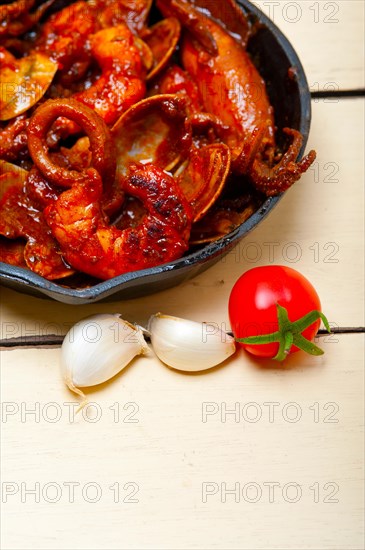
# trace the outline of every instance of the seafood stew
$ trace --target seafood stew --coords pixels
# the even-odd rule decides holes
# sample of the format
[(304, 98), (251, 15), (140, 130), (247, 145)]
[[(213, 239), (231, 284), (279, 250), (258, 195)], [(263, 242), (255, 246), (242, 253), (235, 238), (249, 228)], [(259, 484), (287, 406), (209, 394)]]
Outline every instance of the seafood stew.
[[(56, 50), (57, 34), (47, 31), (56, 54), (50, 61), (61, 66), (49, 81), (49, 86), (31, 107), (21, 113), (16, 105), (6, 106), (18, 112), (14, 117), (3, 121), (1, 145), (3, 190), (1, 224), (4, 228), (1, 241), (3, 260), (22, 268), (25, 264), (33, 273), (25, 274), (23, 269), (7, 270), (7, 285), (14, 273), (39, 288), (44, 278), (52, 281), (43, 286), (49, 295), (70, 302), (100, 299), (123, 287), (128, 297), (131, 286), (139, 294), (170, 286), (210, 265), (248, 229), (254, 226), (279, 198), (279, 194), (298, 179), (314, 159), (314, 151), (297, 162), (298, 153), (307, 137), (309, 122), (308, 98), (302, 102), (306, 84), (299, 61), (282, 35), (277, 38), (268, 26), (252, 24), (250, 19), (242, 15), (241, 43), (212, 18), (205, 24), (206, 15), (188, 2), (173, 0), (157, 2), (151, 24), (139, 24), (138, 32), (119, 20), (110, 25), (110, 13), (117, 19), (122, 13), (112, 9), (113, 2), (74, 3), (49, 17), (19, 37), (3, 37), (15, 59), (27, 59), (27, 54), (16, 58), (14, 42), (29, 41), (27, 53), (38, 59), (45, 41), (44, 27), (62, 21), (66, 9), (72, 9), (76, 21), (79, 11), (97, 9), (99, 29), (90, 34), (90, 18), (81, 29), (90, 39), (75, 63), (75, 51)], [(277, 84), (260, 44), (262, 32), (281, 56), (280, 71), (284, 79)], [(239, 73), (231, 88), (222, 67), (227, 64), (226, 42), (228, 50), (237, 49), (229, 74)], [(129, 77), (130, 83), (125, 94), (115, 84), (116, 75), (122, 84)], [(250, 59), (258, 63), (265, 82)], [(275, 131), (274, 117), (282, 130)], [(132, 55), (126, 63), (125, 49)], [(205, 8), (208, 0), (196, 2)], [(286, 100), (287, 108), (281, 107), (280, 100)], [(245, 35), (249, 53), (243, 47)], [(241, 107), (247, 105), (249, 116)]]

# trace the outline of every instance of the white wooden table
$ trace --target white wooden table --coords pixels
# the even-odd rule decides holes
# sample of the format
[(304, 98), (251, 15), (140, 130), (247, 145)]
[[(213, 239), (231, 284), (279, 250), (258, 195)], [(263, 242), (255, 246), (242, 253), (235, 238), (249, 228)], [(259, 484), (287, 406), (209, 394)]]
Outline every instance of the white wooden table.
[[(76, 398), (64, 387), (59, 371), (60, 347), (14, 347), (1, 350), (2, 546), (5, 550), (46, 549), (311, 549), (352, 550), (364, 548), (363, 511), (364, 335), (340, 333), (320, 339), (326, 355), (316, 359), (300, 353), (287, 359), (285, 368), (253, 359), (241, 351), (223, 366), (201, 375), (183, 375), (168, 369), (151, 355), (137, 361), (111, 382), (87, 391), (91, 405), (75, 417)], [(334, 327), (358, 327), (364, 325), (363, 205), (364, 201), (364, 90), (363, 69), (364, 4), (361, 0), (309, 1), (255, 2), (270, 14), (292, 42), (304, 64), (314, 97), (310, 146), (319, 152), (315, 166), (292, 188), (266, 220), (217, 265), (179, 287), (148, 297), (124, 302), (74, 307), (1, 289), (1, 338), (64, 334), (72, 323), (95, 312), (121, 312), (125, 318), (143, 324), (156, 310), (191, 319), (213, 321), (228, 330), (227, 301), (232, 286), (242, 272), (256, 265), (276, 263), (294, 266), (311, 280), (320, 294), (323, 308)]]

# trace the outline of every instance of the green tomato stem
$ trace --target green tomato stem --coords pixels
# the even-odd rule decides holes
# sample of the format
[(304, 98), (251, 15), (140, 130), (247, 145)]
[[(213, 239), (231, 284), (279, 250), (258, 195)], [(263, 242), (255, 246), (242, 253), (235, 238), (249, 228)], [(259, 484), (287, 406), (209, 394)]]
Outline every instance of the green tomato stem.
[(288, 313), (286, 308), (276, 303), (279, 330), (275, 332), (266, 335), (254, 336), (243, 338), (234, 338), (238, 342), (251, 345), (259, 345), (279, 342), (279, 348), (274, 360), (281, 361), (285, 359), (293, 345), (309, 354), (317, 356), (321, 355), (325, 352), (303, 336), (302, 332), (320, 318), (323, 322), (326, 329), (330, 334), (331, 330), (327, 318), (323, 313), (317, 310), (313, 310), (294, 322), (289, 321)]

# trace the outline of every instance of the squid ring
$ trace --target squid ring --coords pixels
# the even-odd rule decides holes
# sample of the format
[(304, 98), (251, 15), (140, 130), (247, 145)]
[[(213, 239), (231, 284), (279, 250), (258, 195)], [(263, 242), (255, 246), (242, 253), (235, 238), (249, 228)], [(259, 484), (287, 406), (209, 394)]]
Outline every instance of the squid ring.
[(46, 142), (46, 136), (54, 121), (59, 117), (65, 117), (78, 124), (88, 137), (90, 141), (90, 148), (92, 156), (92, 165), (107, 183), (114, 182), (115, 177), (116, 163), (109, 130), (103, 120), (90, 108), (73, 99), (51, 99), (42, 104), (34, 113), (30, 120), (27, 130), (29, 152), (34, 163), (38, 169), (46, 179), (55, 185), (68, 188), (74, 184), (85, 180), (85, 173), (66, 169), (54, 163), (50, 156)]

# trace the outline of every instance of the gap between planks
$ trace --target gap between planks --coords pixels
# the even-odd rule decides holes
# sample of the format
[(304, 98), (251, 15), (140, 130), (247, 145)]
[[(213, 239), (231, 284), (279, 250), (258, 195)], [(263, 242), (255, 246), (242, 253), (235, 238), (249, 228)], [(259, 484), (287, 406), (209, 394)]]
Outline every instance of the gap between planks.
[(357, 98), (365, 96), (365, 89), (356, 89), (350, 90), (333, 90), (332, 91), (326, 90), (322, 90), (310, 93), (312, 101), (316, 99), (335, 98)]
[[(0, 350), (2, 351), (11, 349), (11, 350), (19, 348), (40, 348), (44, 349), (51, 348), (56, 348), (61, 346), (65, 335), (49, 335), (41, 336), (33, 335), (26, 337), (17, 337), (0, 340)], [(365, 333), (365, 327), (334, 327), (330, 330), (332, 334), (360, 334)], [(317, 334), (318, 338), (329, 334), (325, 329), (320, 329)], [(149, 340), (148, 336), (145, 336), (146, 340)], [(229, 335), (233, 335), (230, 331)]]

